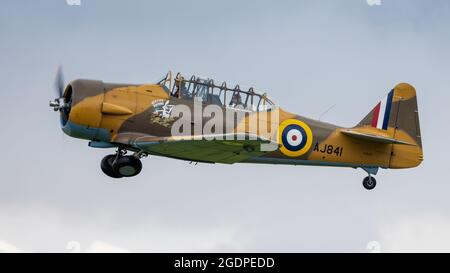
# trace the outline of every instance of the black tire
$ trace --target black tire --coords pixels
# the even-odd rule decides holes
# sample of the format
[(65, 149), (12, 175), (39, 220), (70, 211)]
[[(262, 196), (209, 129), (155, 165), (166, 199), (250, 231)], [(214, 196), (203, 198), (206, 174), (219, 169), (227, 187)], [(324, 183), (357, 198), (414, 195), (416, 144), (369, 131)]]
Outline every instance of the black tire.
[(376, 186), (377, 183), (375, 178), (371, 176), (368, 176), (364, 178), (363, 183), (364, 188), (368, 190), (373, 190)]
[(104, 173), (108, 176), (114, 178), (122, 178), (122, 176), (116, 173), (113, 169), (113, 164), (116, 157), (116, 155), (108, 155), (104, 157), (101, 162), (101, 168)]
[(142, 168), (142, 164), (140, 160), (137, 158), (133, 156), (122, 156), (117, 159), (113, 164), (112, 168), (115, 173), (123, 177), (132, 177), (137, 175), (141, 172)]

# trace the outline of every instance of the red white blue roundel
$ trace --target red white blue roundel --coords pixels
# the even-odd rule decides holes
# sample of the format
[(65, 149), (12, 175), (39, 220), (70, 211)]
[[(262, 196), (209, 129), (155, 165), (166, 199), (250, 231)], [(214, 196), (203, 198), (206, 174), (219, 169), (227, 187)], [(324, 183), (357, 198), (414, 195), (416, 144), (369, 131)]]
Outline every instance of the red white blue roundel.
[(304, 129), (298, 125), (296, 124), (291, 124), (284, 128), (283, 132), (282, 133), (282, 143), (284, 147), (293, 152), (299, 151), (300, 150), (305, 147), (307, 139), (307, 135)]
[(313, 137), (312, 132), (309, 126), (305, 123), (299, 120), (293, 119), (289, 119), (282, 122), (279, 127), (279, 143), (281, 144), (280, 151), (284, 154), (290, 157), (298, 157), (303, 155), (307, 153), (311, 147), (313, 141)]

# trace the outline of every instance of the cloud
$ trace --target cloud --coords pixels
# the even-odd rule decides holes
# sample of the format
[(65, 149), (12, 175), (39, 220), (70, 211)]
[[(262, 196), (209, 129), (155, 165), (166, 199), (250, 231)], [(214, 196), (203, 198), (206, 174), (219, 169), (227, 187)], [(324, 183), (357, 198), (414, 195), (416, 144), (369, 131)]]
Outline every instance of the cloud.
[(21, 252), (21, 250), (15, 246), (11, 244), (4, 241), (0, 240), (0, 253), (14, 253)]
[[(81, 245), (77, 240), (68, 242), (66, 247), (67, 251), (74, 253), (89, 252), (97, 252), (101, 253), (114, 252), (120, 253), (131, 252), (128, 250), (105, 242), (99, 241), (95, 241), (90, 244), (84, 251)], [(0, 240), (0, 253), (13, 253), (24, 252), (17, 247), (7, 242)]]
[[(34, 252), (71, 252), (75, 253), (82, 252), (215, 252), (240, 251), (245, 248), (246, 240), (238, 239), (237, 228), (232, 226), (213, 225), (201, 227), (189, 225), (182, 226), (167, 224), (151, 218), (141, 222), (136, 226), (122, 224), (120, 215), (105, 217), (108, 212), (99, 212), (93, 216), (78, 214), (67, 217), (68, 211), (57, 210), (49, 207), (37, 205), (33, 207), (16, 207), (0, 208), (0, 221), (2, 227), (1, 231), (9, 240), (22, 246), (26, 250), (20, 250), (12, 244), (0, 241), (0, 252), (17, 252), (21, 251)], [(116, 229), (110, 227), (120, 225), (120, 228)], [(97, 218), (97, 223), (92, 219)]]
[(407, 217), (388, 223), (382, 225), (380, 229), (380, 246), (382, 252), (450, 252), (450, 218), (438, 215), (422, 215), (420, 216), (415, 216)]
[(89, 245), (89, 247), (85, 250), (83, 250), (80, 242), (76, 241), (71, 241), (67, 243), (66, 249), (72, 253), (90, 252), (101, 253), (113, 253), (111, 252), (119, 253), (123, 253), (130, 252), (130, 251), (121, 247), (113, 245), (112, 244), (101, 241), (95, 241)]
[(131, 252), (128, 250), (105, 242), (99, 241), (95, 241), (87, 248), (86, 252), (99, 252), (103, 253), (108, 252), (120, 252), (118, 253)]

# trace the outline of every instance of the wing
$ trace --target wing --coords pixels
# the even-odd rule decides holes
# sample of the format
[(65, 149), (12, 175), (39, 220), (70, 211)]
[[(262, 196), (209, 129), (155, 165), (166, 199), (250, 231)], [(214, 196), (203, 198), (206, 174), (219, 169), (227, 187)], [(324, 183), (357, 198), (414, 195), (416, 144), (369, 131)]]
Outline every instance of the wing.
[(197, 162), (222, 163), (231, 164), (245, 160), (252, 157), (257, 157), (278, 149), (278, 144), (267, 139), (261, 138), (255, 135), (247, 134), (231, 134), (211, 135), (191, 136), (169, 137), (156, 137), (131, 134), (123, 134), (116, 139), (116, 142), (127, 144), (149, 153), (169, 157)]

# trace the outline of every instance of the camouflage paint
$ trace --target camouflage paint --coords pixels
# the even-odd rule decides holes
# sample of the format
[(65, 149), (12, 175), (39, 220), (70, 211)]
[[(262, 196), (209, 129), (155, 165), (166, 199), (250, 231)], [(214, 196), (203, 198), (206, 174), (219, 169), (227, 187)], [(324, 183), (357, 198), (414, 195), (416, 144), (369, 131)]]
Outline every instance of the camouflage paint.
[[(308, 132), (308, 142), (305, 149), (298, 153), (288, 152), (282, 143), (280, 133), (270, 132), (276, 136), (272, 141), (278, 145), (278, 150), (266, 152), (259, 150), (259, 144), (271, 142), (264, 136), (254, 140), (218, 140), (208, 141), (195, 138), (181, 139), (173, 138), (170, 131), (173, 120), (160, 119), (153, 114), (161, 107), (161, 102), (167, 102), (171, 105), (186, 105), (194, 114), (194, 101), (173, 97), (159, 84), (136, 85), (112, 84), (89, 80), (77, 80), (70, 83), (66, 89), (65, 96), (72, 96), (72, 104), (67, 125), (62, 128), (65, 133), (74, 137), (103, 142), (151, 154), (193, 161), (230, 164), (238, 162), (299, 165), (315, 165), (356, 167), (409, 168), (418, 166), (423, 160), (422, 146), (415, 89), (409, 84), (399, 84), (393, 90), (392, 101), (387, 130), (380, 129), (373, 127), (373, 120), (376, 109), (372, 110), (358, 125), (351, 129), (360, 133), (387, 137), (406, 142), (413, 145), (382, 143), (360, 139), (342, 133), (342, 131), (348, 129), (293, 114), (278, 108), (279, 112), (278, 120), (271, 120), (270, 111), (262, 112), (246, 112), (242, 118), (233, 117), (236, 125), (231, 131), (226, 129), (226, 124), (231, 121), (224, 118), (224, 131), (216, 134), (253, 134), (255, 129), (249, 128), (250, 120), (255, 119), (266, 123), (268, 128), (273, 125), (282, 130), (291, 124), (298, 124)], [(205, 124), (209, 118), (193, 116), (190, 121), (193, 131), (195, 122), (199, 119)], [(223, 114), (227, 108), (222, 107)], [(212, 103), (202, 103), (206, 106)], [(256, 135), (260, 134), (257, 128)]]

